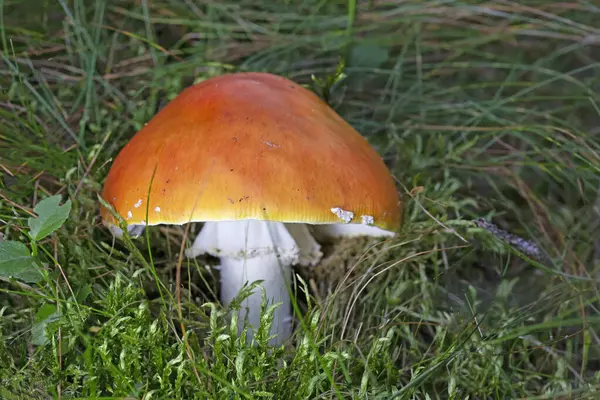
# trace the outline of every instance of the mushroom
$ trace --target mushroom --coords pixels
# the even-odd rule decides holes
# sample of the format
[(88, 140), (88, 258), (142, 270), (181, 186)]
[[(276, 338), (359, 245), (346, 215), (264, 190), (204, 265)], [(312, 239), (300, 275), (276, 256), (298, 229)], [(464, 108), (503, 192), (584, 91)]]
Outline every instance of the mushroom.
[[(269, 303), (282, 303), (275, 311), (271, 334), (276, 335), (271, 343), (282, 344), (291, 334), (291, 305), (288, 290), (293, 264), (316, 265), (322, 256), (321, 249), (314, 237), (359, 235), (392, 236), (401, 221), (400, 201), (392, 178), (382, 159), (364, 138), (313, 92), (285, 78), (267, 73), (233, 73), (209, 79), (185, 89), (161, 110), (125, 145), (112, 164), (101, 195), (127, 223), (129, 233), (141, 234), (145, 226), (205, 222), (186, 255), (192, 257), (205, 253), (219, 258), (221, 282), (220, 299), (227, 306), (245, 283), (261, 279)], [(240, 317), (247, 317), (252, 330), (259, 327), (262, 291), (257, 290), (245, 301)], [(101, 215), (104, 224), (118, 237), (122, 234), (110, 212), (102, 206)]]

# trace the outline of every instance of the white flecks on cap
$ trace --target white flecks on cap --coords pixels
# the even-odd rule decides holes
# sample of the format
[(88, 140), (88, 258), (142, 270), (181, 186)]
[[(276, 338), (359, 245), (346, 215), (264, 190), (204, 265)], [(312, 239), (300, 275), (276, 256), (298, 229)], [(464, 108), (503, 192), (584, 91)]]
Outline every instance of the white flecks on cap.
[(269, 147), (274, 148), (279, 148), (281, 147), (277, 144), (270, 141), (264, 141), (263, 143)]
[(132, 212), (130, 211), (128, 211), (127, 215), (127, 219), (133, 218), (132, 217)]
[(362, 224), (369, 225), (373, 225), (374, 223), (374, 217), (369, 215), (362, 215), (361, 218)]
[(142, 204), (142, 199), (139, 199), (134, 205), (135, 208), (137, 208), (141, 206)]
[(162, 211), (161, 210), (159, 206), (156, 206), (154, 210), (154, 211), (158, 213), (158, 212)]
[(354, 213), (350, 211), (345, 210), (339, 207), (333, 207), (332, 209), (331, 207), (331, 212), (335, 214), (339, 218), (346, 223), (350, 223), (354, 217)]

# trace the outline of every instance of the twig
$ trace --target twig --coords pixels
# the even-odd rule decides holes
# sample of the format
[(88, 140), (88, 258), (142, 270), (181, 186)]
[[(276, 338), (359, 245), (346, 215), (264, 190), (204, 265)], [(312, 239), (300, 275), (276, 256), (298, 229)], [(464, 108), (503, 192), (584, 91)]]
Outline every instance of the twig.
[(543, 258), (543, 254), (537, 245), (532, 242), (513, 234), (503, 230), (494, 224), (487, 221), (481, 218), (478, 218), (473, 221), (475, 225), (488, 231), (497, 238), (514, 247), (521, 252), (527, 255), (527, 256), (535, 258), (539, 260)]

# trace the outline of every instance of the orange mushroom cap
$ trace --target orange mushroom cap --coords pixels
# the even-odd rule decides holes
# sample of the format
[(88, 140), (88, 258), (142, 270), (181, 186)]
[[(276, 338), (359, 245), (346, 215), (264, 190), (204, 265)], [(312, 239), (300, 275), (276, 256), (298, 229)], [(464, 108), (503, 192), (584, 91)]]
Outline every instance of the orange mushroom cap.
[[(129, 224), (182, 224), (194, 221), (216, 221), (250, 219), (319, 224), (347, 222), (372, 224), (387, 231), (399, 227), (401, 216), (399, 198), (392, 177), (381, 158), (362, 136), (314, 93), (283, 77), (265, 73), (235, 73), (209, 79), (186, 89), (167, 105), (127, 143), (115, 159), (104, 185), (102, 196)], [(101, 215), (104, 223), (109, 226), (116, 223), (107, 208), (101, 207)]]

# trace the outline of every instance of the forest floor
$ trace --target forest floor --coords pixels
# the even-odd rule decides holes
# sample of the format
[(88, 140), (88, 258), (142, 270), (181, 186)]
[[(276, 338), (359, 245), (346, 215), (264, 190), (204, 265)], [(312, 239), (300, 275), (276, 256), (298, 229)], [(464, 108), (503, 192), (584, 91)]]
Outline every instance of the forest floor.
[[(591, 1), (323, 1), (59, 0), (55, 2), (0, 0), (0, 394), (3, 399), (89, 398), (170, 399), (244, 398), (301, 399), (501, 399), (600, 398), (600, 24), (600, 8)], [(98, 196), (112, 161), (129, 138), (185, 87), (208, 78), (234, 71), (262, 71), (282, 75), (315, 90), (379, 151), (396, 179), (403, 201), (404, 223), (393, 240), (347, 240), (327, 248), (324, 261), (314, 268), (297, 268), (296, 299), (302, 315), (297, 316), (295, 334), (286, 346), (270, 348), (263, 336), (252, 346), (241, 340), (218, 301), (219, 277), (212, 258), (179, 259), (185, 227), (155, 226), (128, 247), (100, 224)], [(175, 294), (177, 271), (181, 274), (180, 298)]]

